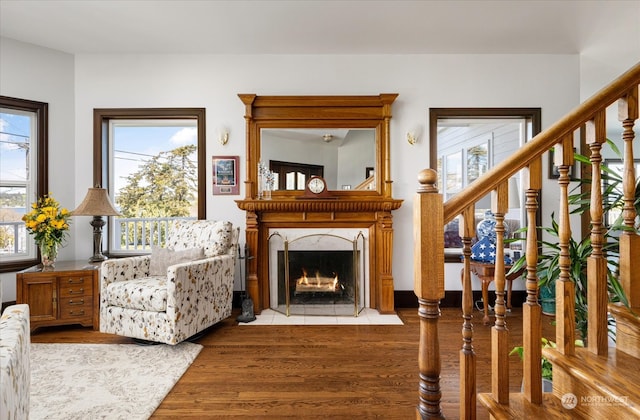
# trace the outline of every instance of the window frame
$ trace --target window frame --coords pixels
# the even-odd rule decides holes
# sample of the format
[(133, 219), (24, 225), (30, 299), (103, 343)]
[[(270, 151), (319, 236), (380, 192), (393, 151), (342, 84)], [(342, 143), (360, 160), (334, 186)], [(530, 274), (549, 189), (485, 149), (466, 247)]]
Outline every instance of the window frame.
[[(110, 188), (109, 167), (110, 163), (109, 150), (110, 121), (117, 120), (196, 120), (198, 143), (197, 161), (198, 167), (197, 173), (198, 185), (198, 219), (206, 219), (206, 123), (205, 118), (206, 114), (204, 108), (94, 108), (93, 113), (93, 186), (99, 185), (111, 193)], [(111, 235), (107, 233), (103, 237), (107, 237), (106, 255), (120, 257), (136, 255), (129, 253), (124, 254), (112, 252)], [(108, 217), (107, 230), (111, 224), (112, 217)]]
[[(37, 198), (41, 197), (48, 193), (48, 103), (5, 96), (0, 95), (0, 107), (35, 113), (36, 117), (36, 130), (37, 138), (35, 142), (36, 149), (36, 160), (37, 172), (35, 177), (31, 181)], [(35, 257), (29, 257), (0, 262), (0, 273), (13, 272), (18, 271), (36, 265), (40, 262), (39, 250), (36, 249), (36, 253)]]
[[(275, 190), (282, 191), (297, 191), (305, 189), (306, 183), (310, 178), (312, 176), (324, 176), (324, 166), (320, 165), (270, 160), (269, 163), (269, 169), (278, 175), (278, 188)], [(288, 190), (286, 186), (286, 175), (293, 172), (304, 175), (305, 180), (302, 185), (298, 185), (298, 177), (295, 178), (296, 189)]]

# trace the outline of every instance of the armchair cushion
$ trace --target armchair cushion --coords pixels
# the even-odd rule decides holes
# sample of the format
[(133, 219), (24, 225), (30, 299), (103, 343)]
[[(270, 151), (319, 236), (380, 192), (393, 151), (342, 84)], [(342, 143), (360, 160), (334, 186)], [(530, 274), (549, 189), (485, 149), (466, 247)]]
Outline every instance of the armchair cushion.
[(106, 295), (103, 299), (108, 305), (130, 309), (158, 312), (166, 311), (167, 303), (167, 278), (165, 269), (165, 275), (157, 277), (150, 277), (135, 279), (128, 281), (114, 282), (107, 285), (102, 292)]
[(227, 221), (189, 220), (180, 220), (175, 222), (173, 229), (167, 239), (166, 247), (176, 250), (182, 250), (197, 247), (202, 247), (207, 258), (228, 254), (233, 238), (233, 227), (232, 223)]
[(184, 262), (188, 262), (203, 259), (205, 256), (203, 248), (193, 248), (181, 250), (175, 250), (168, 248), (154, 247), (153, 246), (150, 263), (150, 276), (166, 276), (168, 267), (177, 264)]

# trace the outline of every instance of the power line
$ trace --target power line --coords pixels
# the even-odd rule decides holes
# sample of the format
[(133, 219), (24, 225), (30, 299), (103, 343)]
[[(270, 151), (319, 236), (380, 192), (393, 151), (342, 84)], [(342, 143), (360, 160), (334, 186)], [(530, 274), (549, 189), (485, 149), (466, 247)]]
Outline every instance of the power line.
[(13, 133), (6, 132), (2, 131), (0, 131), (0, 134), (4, 134), (15, 137), (20, 137), (24, 138), (28, 140), (30, 139), (30, 136), (28, 135), (24, 135)]

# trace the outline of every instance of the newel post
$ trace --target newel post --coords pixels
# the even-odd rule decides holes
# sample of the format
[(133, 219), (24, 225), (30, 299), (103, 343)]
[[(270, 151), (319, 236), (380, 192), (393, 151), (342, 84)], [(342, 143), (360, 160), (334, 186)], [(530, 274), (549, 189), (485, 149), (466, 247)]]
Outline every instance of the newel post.
[(438, 336), (438, 320), (440, 316), (439, 302), (444, 296), (444, 228), (443, 199), (436, 186), (437, 174), (433, 169), (424, 169), (418, 175), (419, 186), (414, 201), (414, 290), (419, 302), (420, 335), (418, 360), (419, 364), (419, 403), (416, 413), (417, 419), (444, 418), (440, 406), (441, 395), (440, 381), (441, 363)]

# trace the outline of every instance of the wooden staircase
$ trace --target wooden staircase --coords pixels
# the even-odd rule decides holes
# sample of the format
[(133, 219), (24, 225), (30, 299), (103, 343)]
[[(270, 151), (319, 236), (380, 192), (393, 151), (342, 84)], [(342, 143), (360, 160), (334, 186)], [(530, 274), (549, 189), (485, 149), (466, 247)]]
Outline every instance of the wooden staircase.
[[(640, 270), (633, 265), (640, 262), (640, 238), (636, 224), (635, 198), (636, 178), (633, 147), (635, 136), (633, 128), (638, 118), (640, 67), (638, 63), (598, 93), (534, 138), (509, 158), (499, 163), (468, 187), (446, 202), (438, 191), (436, 172), (428, 168), (418, 175), (419, 186), (414, 202), (414, 290), (418, 298), (420, 320), (418, 418), (443, 418), (440, 403), (443, 397), (439, 384), (441, 371), (438, 336), (439, 301), (444, 297), (444, 226), (458, 216), (463, 247), (462, 331), (460, 357), (460, 418), (475, 420), (479, 404), (495, 419), (595, 418), (638, 419), (640, 415)], [(476, 390), (476, 356), (473, 344), (472, 297), (470, 262), (472, 239), (475, 235), (474, 202), (492, 191), (492, 210), (496, 217), (495, 320), (492, 330), (491, 359), (492, 367), (491, 390)], [(509, 353), (514, 344), (510, 342), (505, 308), (504, 231), (504, 216), (508, 209), (508, 179), (523, 170), (527, 220), (526, 247), (526, 300), (523, 306), (523, 342), (524, 352), (522, 393), (509, 393)], [(555, 150), (555, 164), (560, 175), (558, 179), (559, 201), (557, 210), (560, 254), (560, 275), (556, 283), (556, 337), (557, 348), (541, 349), (542, 316), (538, 298), (538, 231), (536, 217), (542, 186), (542, 156), (551, 149)], [(602, 191), (602, 148), (606, 146), (608, 108), (617, 105), (617, 121), (621, 124), (623, 151), (624, 230), (619, 239), (619, 267), (616, 273), (629, 305), (609, 303)], [(574, 147), (590, 158), (589, 164), (583, 166), (582, 176), (591, 179), (588, 222), (592, 251), (587, 264), (588, 333), (585, 348), (576, 347), (575, 285), (571, 278), (569, 245), (572, 234), (569, 199), (570, 170), (574, 163)], [(542, 355), (553, 363), (553, 393), (543, 393), (541, 385), (541, 359)], [(608, 339), (608, 316), (614, 316), (616, 323), (616, 342), (612, 345)], [(574, 138), (585, 146), (574, 145)]]

